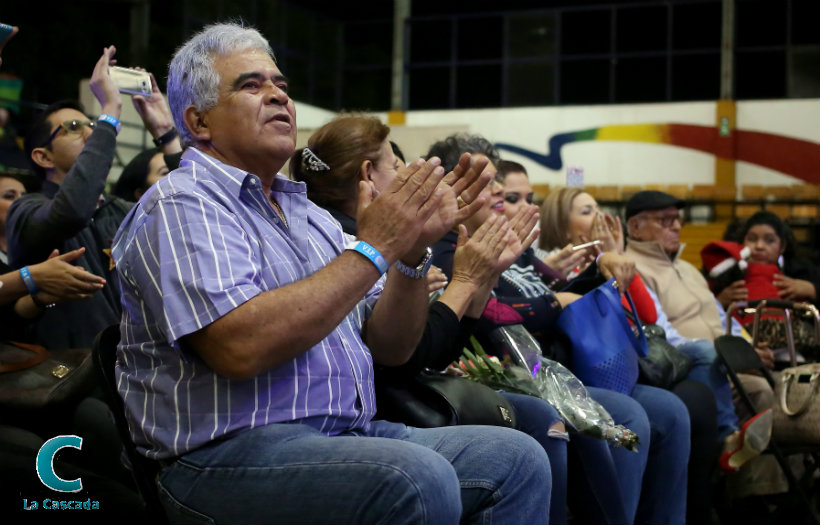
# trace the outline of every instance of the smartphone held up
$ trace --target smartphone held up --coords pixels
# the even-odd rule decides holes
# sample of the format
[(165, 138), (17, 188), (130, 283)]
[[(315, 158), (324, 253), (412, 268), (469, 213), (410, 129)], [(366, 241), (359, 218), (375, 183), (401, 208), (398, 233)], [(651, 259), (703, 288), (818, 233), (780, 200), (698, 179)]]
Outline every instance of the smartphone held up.
[(152, 96), (152, 84), (150, 74), (144, 71), (116, 66), (111, 66), (109, 69), (110, 76), (117, 86), (119, 91), (123, 93), (148, 97)]

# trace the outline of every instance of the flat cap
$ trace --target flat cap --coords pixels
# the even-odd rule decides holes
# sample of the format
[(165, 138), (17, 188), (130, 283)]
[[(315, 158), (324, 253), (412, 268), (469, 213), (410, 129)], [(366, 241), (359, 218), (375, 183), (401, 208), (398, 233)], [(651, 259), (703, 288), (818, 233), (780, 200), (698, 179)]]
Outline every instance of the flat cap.
[(644, 211), (651, 210), (657, 210), (672, 207), (680, 209), (686, 205), (684, 201), (674, 196), (664, 192), (653, 190), (645, 190), (635, 193), (627, 202), (625, 208), (625, 218), (627, 221), (633, 216)]

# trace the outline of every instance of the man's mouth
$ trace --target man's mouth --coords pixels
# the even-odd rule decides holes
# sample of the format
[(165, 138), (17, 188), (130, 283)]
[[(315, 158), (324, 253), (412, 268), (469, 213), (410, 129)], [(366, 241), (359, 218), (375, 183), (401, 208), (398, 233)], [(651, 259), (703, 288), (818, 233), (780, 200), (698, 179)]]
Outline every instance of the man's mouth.
[(282, 122), (287, 124), (290, 125), (292, 124), (290, 116), (286, 113), (280, 113), (271, 118), (270, 121), (275, 122)]

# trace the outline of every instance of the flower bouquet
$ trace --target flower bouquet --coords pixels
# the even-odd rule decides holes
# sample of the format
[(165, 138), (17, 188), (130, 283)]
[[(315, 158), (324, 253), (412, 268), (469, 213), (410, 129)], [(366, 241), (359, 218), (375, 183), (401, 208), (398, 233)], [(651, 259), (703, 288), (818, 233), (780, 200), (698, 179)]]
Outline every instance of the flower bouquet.
[(609, 441), (628, 450), (636, 451), (640, 441), (636, 434), (624, 426), (615, 424), (611, 416), (603, 407), (590, 397), (584, 385), (567, 369), (559, 363), (539, 356), (530, 373), (527, 368), (510, 363), (502, 364), (496, 357), (488, 356), (475, 338), (471, 336), (471, 343), (475, 352), (465, 348), (461, 358), (450, 366), (455, 368), (469, 379), (482, 383), (493, 388), (542, 398), (556, 409), (569, 427), (582, 434)]

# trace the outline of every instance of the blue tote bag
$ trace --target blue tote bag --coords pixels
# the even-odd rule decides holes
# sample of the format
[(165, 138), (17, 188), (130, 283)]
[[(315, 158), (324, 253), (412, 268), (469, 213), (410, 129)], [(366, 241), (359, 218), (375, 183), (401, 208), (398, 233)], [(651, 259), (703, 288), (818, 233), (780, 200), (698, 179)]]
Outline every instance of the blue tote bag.
[[(570, 369), (586, 385), (613, 390), (627, 395), (631, 394), (639, 375), (638, 358), (647, 355), (647, 342), (641, 326), (631, 327), (627, 319), (614, 278), (606, 282), (567, 306), (560, 315), (557, 322), (558, 329), (569, 341), (572, 347), (570, 363)], [(635, 309), (630, 296), (627, 292), (626, 297), (634, 313)]]

